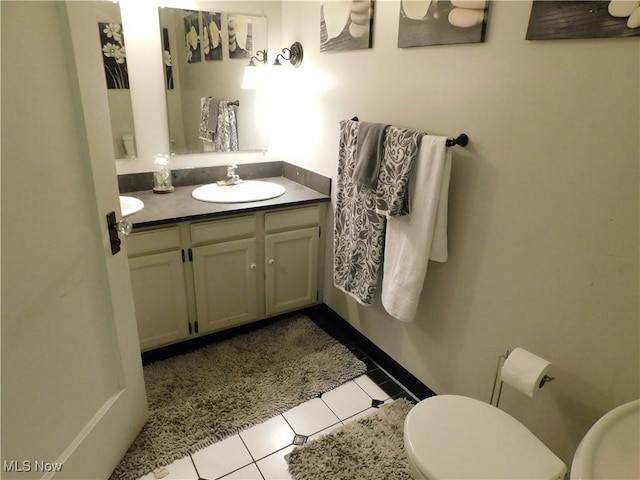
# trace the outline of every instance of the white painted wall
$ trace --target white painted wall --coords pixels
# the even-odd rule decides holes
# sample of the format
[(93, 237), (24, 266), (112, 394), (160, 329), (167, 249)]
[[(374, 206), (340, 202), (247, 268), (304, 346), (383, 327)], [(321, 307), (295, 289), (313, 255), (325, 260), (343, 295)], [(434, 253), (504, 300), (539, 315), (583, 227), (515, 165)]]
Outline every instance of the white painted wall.
[(379, 305), (362, 308), (332, 287), (330, 254), (326, 261), (325, 302), (437, 393), (457, 393), (489, 401), (497, 355), (519, 345), (553, 362), (557, 379), (532, 400), (506, 388), (500, 405), (522, 421), (568, 464), (580, 439), (597, 418), (613, 407), (640, 396), (638, 279), (639, 221), (639, 96), (640, 45), (637, 38), (540, 41), (525, 41), (531, 1), (492, 2), (485, 44), (397, 49), (399, 0), (375, 1), (374, 47), (366, 51), (319, 54), (319, 1), (286, 1), (283, 5), (283, 43), (301, 41), (305, 47), (305, 61), (296, 74), (321, 80), (320, 87), (306, 78), (280, 112), (281, 129), (271, 142), (291, 163), (337, 178), (338, 121), (357, 115), (363, 120), (385, 122), (449, 136), (465, 131), (471, 138), (470, 146), (454, 150), (449, 223), (450, 259), (446, 264), (430, 264), (416, 321), (408, 326), (389, 317)]

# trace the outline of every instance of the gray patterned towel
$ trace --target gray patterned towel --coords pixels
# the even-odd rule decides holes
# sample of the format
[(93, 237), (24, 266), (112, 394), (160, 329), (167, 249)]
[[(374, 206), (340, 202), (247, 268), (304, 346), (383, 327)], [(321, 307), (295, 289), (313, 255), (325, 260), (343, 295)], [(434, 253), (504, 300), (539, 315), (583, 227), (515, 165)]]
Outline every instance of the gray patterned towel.
[(364, 305), (372, 304), (375, 296), (379, 270), (382, 262), (384, 238), (386, 219), (376, 213), (375, 191), (371, 189), (357, 189), (354, 180), (354, 172), (356, 161), (357, 138), (359, 126), (358, 122), (350, 120), (340, 121), (340, 136), (336, 196), (337, 194), (334, 219), (334, 254), (333, 271), (334, 285)]
[(403, 216), (410, 214), (409, 203), (409, 178), (418, 150), (420, 141), (424, 133), (414, 131), (391, 126), (387, 129), (384, 141), (383, 156), (376, 191), (376, 212), (387, 217)]
[(203, 97), (200, 102), (201, 106), (201, 113), (199, 127), (199, 138), (208, 142), (213, 142), (213, 133), (209, 129), (210, 119), (210, 115), (212, 99), (211, 97)]

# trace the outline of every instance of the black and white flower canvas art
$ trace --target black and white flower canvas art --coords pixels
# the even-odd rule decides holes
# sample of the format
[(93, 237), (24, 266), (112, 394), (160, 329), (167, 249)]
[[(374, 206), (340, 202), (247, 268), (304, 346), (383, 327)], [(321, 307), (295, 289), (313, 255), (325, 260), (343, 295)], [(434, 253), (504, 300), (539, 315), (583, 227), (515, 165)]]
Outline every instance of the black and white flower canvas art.
[(163, 61), (165, 68), (165, 81), (167, 89), (174, 89), (173, 70), (173, 60), (171, 54), (168, 29), (166, 28), (162, 28), (162, 35), (163, 57)]
[(117, 23), (108, 23), (98, 22), (102, 51), (102, 57), (104, 66), (107, 88), (110, 89), (129, 89), (129, 81), (123, 32), (121, 24)]
[(211, 61), (222, 60), (222, 49), (221, 26), (221, 13), (203, 12), (202, 15), (202, 22), (203, 20), (202, 31), (201, 44), (205, 60)]
[(373, 0), (338, 1), (334, 0), (325, 0), (321, 2), (320, 23), (320, 52), (354, 50), (371, 48), (373, 43), (373, 16), (374, 4)]
[(533, 1), (526, 37), (526, 40), (571, 39), (640, 36), (640, 2), (615, 0), (613, 1)]
[(398, 48), (438, 45), (475, 43), (480, 43), (484, 42), (487, 23), (488, 0), (401, 0), (400, 5), (398, 39)]
[(186, 48), (186, 53), (187, 63), (196, 63), (201, 61), (201, 56), (199, 22), (199, 12), (195, 11), (185, 11), (186, 15), (184, 18), (184, 24)]

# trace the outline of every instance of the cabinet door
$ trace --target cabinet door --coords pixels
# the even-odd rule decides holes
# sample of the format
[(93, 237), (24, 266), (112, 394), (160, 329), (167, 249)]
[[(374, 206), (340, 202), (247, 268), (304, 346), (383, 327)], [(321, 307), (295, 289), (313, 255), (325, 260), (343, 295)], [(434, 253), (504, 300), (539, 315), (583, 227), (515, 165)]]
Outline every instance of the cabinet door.
[(266, 283), (265, 287), (266, 303), (266, 314), (271, 315), (292, 310), (315, 303), (317, 299), (317, 272), (319, 227), (302, 229), (266, 235), (265, 240)]
[(185, 281), (181, 251), (176, 251), (143, 256), (129, 259), (129, 263), (135, 307), (141, 349), (146, 349), (180, 340), (189, 336), (188, 315), (185, 288)]
[(200, 333), (219, 330), (257, 319), (258, 309), (256, 251), (257, 242), (255, 238), (250, 238), (197, 247), (193, 249), (193, 266), (198, 327)]

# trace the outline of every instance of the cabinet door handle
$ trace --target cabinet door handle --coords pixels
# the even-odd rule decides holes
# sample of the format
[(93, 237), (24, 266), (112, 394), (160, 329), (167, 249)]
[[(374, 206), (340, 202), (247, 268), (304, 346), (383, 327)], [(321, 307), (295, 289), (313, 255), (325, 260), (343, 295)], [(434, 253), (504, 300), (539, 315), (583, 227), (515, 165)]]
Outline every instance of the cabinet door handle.
[(275, 262), (275, 260), (273, 259), (269, 259), (268, 262), (269, 265), (273, 265)]
[(255, 270), (257, 267), (258, 266), (254, 263), (252, 263), (251, 265), (250, 263), (250, 268), (251, 270)]

